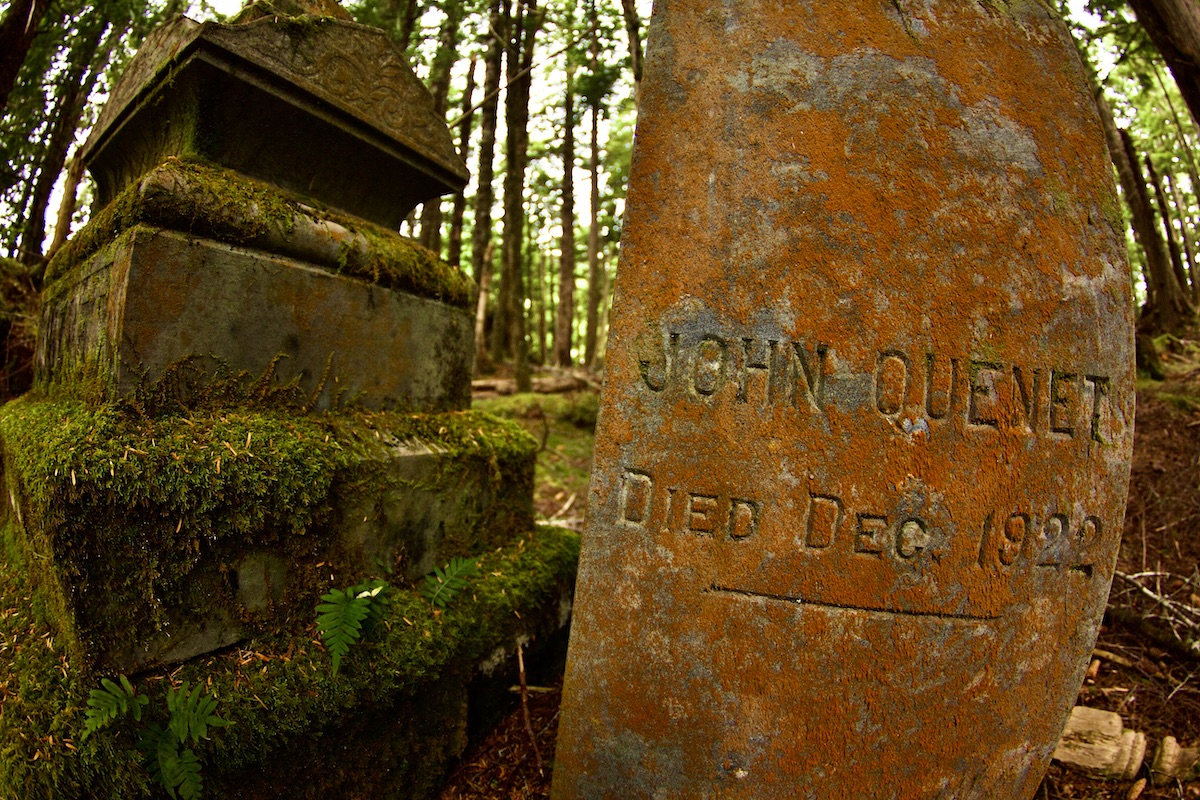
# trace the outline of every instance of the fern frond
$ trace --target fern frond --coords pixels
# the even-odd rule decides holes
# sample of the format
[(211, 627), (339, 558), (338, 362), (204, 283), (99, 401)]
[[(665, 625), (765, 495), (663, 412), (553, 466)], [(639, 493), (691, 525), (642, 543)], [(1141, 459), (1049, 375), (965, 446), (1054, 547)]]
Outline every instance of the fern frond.
[(425, 583), (421, 588), (422, 593), (432, 604), (444, 609), (457, 592), (469, 585), (467, 578), (478, 574), (478, 565), (470, 559), (462, 558), (452, 558), (444, 570), (436, 567), (433, 574), (426, 576)]
[(363, 622), (368, 616), (373, 595), (367, 591), (357, 590), (357, 586), (346, 590), (335, 589), (321, 597), (324, 602), (317, 606), (318, 617), (317, 626), (323, 642), (331, 654), (332, 658), (333, 674), (337, 674), (342, 656), (348, 652), (349, 648), (360, 636)]
[(223, 727), (231, 724), (214, 714), (218, 702), (216, 698), (203, 693), (202, 687), (198, 685), (190, 692), (188, 682), (184, 681), (179, 689), (169, 688), (167, 695), (167, 705), (170, 716), (169, 729), (180, 743), (185, 743), (189, 738), (196, 743), (207, 737), (207, 728), (212, 727)]
[(90, 690), (82, 740), (120, 716), (130, 712), (136, 721), (140, 721), (142, 708), (148, 703), (148, 698), (136, 695), (134, 688), (125, 676), (121, 674), (119, 684), (107, 678), (101, 680), (102, 688)]
[(192, 749), (181, 749), (181, 744), (172, 731), (166, 730), (159, 739), (153, 753), (151, 772), (167, 790), (170, 797), (185, 800), (198, 800), (202, 791), (202, 780), (199, 760)]

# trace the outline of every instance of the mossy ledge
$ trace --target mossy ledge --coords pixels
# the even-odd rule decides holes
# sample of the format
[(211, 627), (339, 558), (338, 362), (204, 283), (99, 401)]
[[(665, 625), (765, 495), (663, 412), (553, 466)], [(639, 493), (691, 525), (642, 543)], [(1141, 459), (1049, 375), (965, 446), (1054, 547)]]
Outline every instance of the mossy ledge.
[[(364, 520), (417, 495), (442, 504), (435, 519), (448, 520), (438, 532), (437, 557), (468, 556), (503, 545), (532, 526), (533, 438), (513, 423), (471, 411), (427, 415), (359, 412), (300, 416), (262, 409), (209, 409), (178, 416), (148, 417), (118, 406), (43, 400), (27, 396), (0, 407), (0, 438), (9, 500), (17, 512), (14, 540), (61, 641), (78, 664), (151, 663), (135, 653), (183, 625), (219, 623), (233, 630), (222, 634), (226, 641), (285, 625), (306, 612), (310, 600), (334, 585), (351, 585), (372, 568), (410, 573), (416, 547), (400, 535), (365, 550), (353, 533)], [(286, 566), (286, 586), (252, 614), (237, 603), (239, 560), (254, 552)], [(399, 468), (392, 454), (405, 443), (417, 443), (427, 466), (417, 470)]]
[(122, 192), (61, 249), (46, 269), (47, 288), (60, 281), (71, 283), (70, 276), (96, 251), (137, 224), (159, 226), (236, 245), (250, 246), (303, 260), (332, 271), (465, 309), (471, 305), (475, 290), (474, 281), (419, 244), (365, 220), (332, 211), (314, 208), (303, 200), (270, 185), (197, 159), (169, 158)]
[[(189, 662), (178, 669), (142, 674), (134, 684), (151, 698), (151, 708), (160, 714), (167, 684), (185, 680), (205, 686), (220, 702), (219, 713), (235, 725), (214, 732), (198, 751), (203, 763), (207, 797), (299, 797), (372, 796), (410, 799), (433, 795), (451, 758), (465, 746), (466, 684), (484, 657), (526, 635), (543, 641), (562, 620), (578, 560), (578, 537), (570, 532), (544, 527), (481, 559), (481, 577), (446, 610), (438, 613), (415, 590), (395, 590), (381, 625), (349, 653), (335, 679), (310, 621), (299, 630), (261, 636), (239, 648)], [(0, 563), (0, 664), (0, 796), (39, 800), (130, 800), (166, 796), (150, 782), (133, 748), (134, 727), (120, 723), (80, 742), (88, 691), (98, 685), (100, 676), (78, 666), (65, 651), (32, 586), (11, 525), (5, 525)], [(254, 787), (245, 780), (260, 769), (282, 782)]]

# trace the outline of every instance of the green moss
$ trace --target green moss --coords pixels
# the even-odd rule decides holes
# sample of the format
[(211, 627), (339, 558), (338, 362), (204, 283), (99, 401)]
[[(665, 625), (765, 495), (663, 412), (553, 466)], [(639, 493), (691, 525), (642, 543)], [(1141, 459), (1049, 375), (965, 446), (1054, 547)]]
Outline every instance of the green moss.
[[(415, 761), (391, 779), (408, 781), (416, 774), (428, 782), (445, 763), (444, 753), (462, 742), (436, 742), (435, 737), (458, 737), (463, 709), (456, 701), (471, 665), (528, 629), (530, 616), (553, 606), (574, 577), (579, 538), (562, 530), (542, 529), (482, 558), (482, 578), (446, 611), (436, 613), (415, 590), (396, 591), (381, 624), (347, 656), (336, 680), (332, 676), (328, 657), (315, 642), (311, 618), (290, 631), (263, 636), (239, 649), (189, 662), (180, 669), (145, 674), (137, 681), (138, 689), (152, 697), (152, 707), (161, 707), (167, 681), (203, 684), (220, 700), (220, 713), (236, 725), (215, 732), (201, 753), (211, 796), (250, 796), (241, 791), (246, 774), (271, 768), (304, 790), (291, 796), (336, 796), (325, 788), (378, 782), (390, 773), (368, 759), (357, 774), (345, 774), (357, 763), (328, 742), (316, 751), (321, 759), (296, 763), (293, 744), (327, 736), (343, 743), (346, 730), (372, 732), (376, 710), (400, 708), (426, 732), (427, 759), (443, 758), (431, 768)], [(26, 573), (8, 560), (0, 562), (0, 675), (4, 713), (0, 715), (0, 796), (38, 800), (83, 798), (140, 798), (153, 796), (133, 748), (133, 728), (118, 725), (80, 742), (87, 692), (98, 680), (65, 653), (52, 628), (30, 603), (32, 592)], [(3, 533), (7, 542), (15, 533), (10, 526)]]
[[(147, 623), (145, 632), (175, 624), (179, 613), (211, 615), (225, 574), (247, 550), (268, 551), (297, 566), (289, 593), (294, 603), (333, 573), (345, 577), (360, 566), (338, 546), (339, 510), (355, 507), (355, 497), (376, 497), (382, 489), (424, 490), (442, 497), (467, 487), (474, 495), (489, 494), (490, 503), (471, 495), (462, 502), (480, 503), (468, 526), (445, 533), (442, 545), (449, 555), (468, 555), (506, 539), (513, 524), (528, 524), (534, 442), (519, 427), (474, 411), (429, 415), (363, 412), (305, 416), (255, 409), (211, 409), (182, 416), (146, 417), (116, 406), (24, 397), (0, 408), (0, 429), (8, 487), (21, 514), (24, 557), (56, 625), (80, 660), (109, 652), (132, 635), (124, 611)], [(443, 452), (439, 471), (418, 485), (391, 469), (387, 447), (416, 440)], [(242, 621), (260, 626), (276, 622), (296, 609), (283, 605), (266, 619)], [(466, 473), (485, 476), (485, 484), (461, 482)]]
[(315, 264), (358, 278), (464, 308), (470, 305), (474, 290), (473, 282), (463, 273), (442, 261), (435, 253), (404, 237), (364, 220), (330, 211), (316, 211), (301, 200), (268, 184), (199, 160), (170, 158), (140, 180), (135, 181), (62, 248), (47, 268), (46, 285), (53, 292), (54, 282), (65, 284), (56, 291), (65, 291), (72, 275), (86, 264), (88, 259), (134, 225), (147, 224), (165, 227), (237, 245), (259, 245), (286, 253), (306, 249), (289, 238), (300, 222), (310, 227), (324, 220), (335, 222), (350, 234), (330, 262)]

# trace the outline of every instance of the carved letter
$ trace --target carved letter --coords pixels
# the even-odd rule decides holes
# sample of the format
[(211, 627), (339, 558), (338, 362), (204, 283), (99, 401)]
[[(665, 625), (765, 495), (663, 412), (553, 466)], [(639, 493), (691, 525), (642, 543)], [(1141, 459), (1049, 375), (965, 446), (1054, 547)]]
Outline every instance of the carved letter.
[(719, 391), (726, 381), (728, 369), (728, 346), (725, 340), (715, 335), (707, 335), (701, 339), (696, 351), (693, 373), (693, 386), (696, 392), (703, 396), (710, 396)]
[(968, 423), (976, 425), (998, 427), (998, 419), (996, 405), (995, 375), (1002, 367), (1000, 363), (983, 361), (972, 359), (970, 369), (970, 385)]
[(807, 547), (818, 549), (828, 548), (833, 542), (842, 520), (842, 505), (840, 499), (830, 496), (810, 495), (805, 543)]
[(880, 353), (875, 372), (875, 394), (877, 408), (881, 414), (888, 416), (896, 414), (902, 410), (908, 395), (910, 383), (910, 362), (906, 355), (898, 351), (890, 350)]
[(650, 515), (652, 498), (653, 480), (648, 474), (630, 470), (624, 473), (619, 498), (619, 519), (622, 523), (635, 527), (644, 527)]

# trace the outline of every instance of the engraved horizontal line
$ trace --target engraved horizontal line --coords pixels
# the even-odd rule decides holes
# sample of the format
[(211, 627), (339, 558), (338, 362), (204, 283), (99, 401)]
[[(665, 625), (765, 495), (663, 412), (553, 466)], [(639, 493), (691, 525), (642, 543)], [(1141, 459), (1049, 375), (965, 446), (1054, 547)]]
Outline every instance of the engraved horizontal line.
[(1000, 619), (999, 615), (959, 614), (943, 612), (927, 612), (899, 609), (877, 608), (813, 600), (795, 596), (760, 592), (744, 589), (714, 585), (703, 591), (709, 592), (785, 602), (794, 604), (861, 612), (890, 616), (906, 616), (924, 618), (934, 618), (955, 621), (984, 622), (993, 622)]

